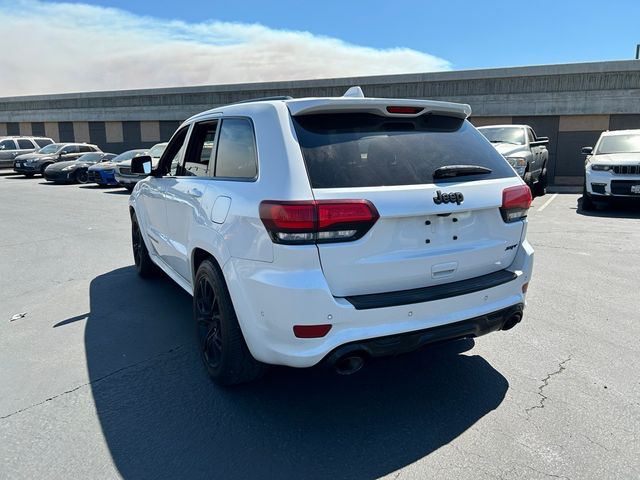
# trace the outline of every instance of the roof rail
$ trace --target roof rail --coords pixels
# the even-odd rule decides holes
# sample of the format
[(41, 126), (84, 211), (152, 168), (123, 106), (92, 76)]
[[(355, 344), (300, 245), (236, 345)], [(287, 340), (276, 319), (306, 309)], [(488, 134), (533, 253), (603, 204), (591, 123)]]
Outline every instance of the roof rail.
[(243, 100), (231, 103), (230, 105), (249, 103), (265, 101), (286, 100), (291, 100), (294, 98), (290, 96), (270, 96), (268, 97), (262, 97)]

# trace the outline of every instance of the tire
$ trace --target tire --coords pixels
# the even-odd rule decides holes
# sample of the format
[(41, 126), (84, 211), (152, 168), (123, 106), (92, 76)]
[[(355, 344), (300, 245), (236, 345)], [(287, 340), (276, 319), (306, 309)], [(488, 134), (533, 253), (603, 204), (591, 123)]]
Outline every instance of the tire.
[(126, 189), (130, 194), (133, 190), (134, 186), (127, 185), (123, 187)]
[(588, 193), (586, 187), (586, 183), (583, 187), (582, 201), (581, 205), (581, 209), (584, 211), (592, 211), (596, 209), (596, 206), (591, 197)]
[(26, 173), (24, 174), (25, 178), (33, 178), (35, 174), (33, 173)]
[(40, 173), (44, 178), (44, 172), (46, 168), (50, 165), (51, 165), (51, 163), (47, 163), (47, 164), (42, 165), (40, 169)]
[(133, 249), (134, 262), (138, 275), (144, 278), (151, 278), (157, 274), (158, 268), (153, 262), (150, 257), (142, 234), (140, 230), (138, 222), (135, 213), (133, 213), (131, 218), (132, 230), (132, 251)]
[(88, 172), (85, 170), (80, 170), (76, 172), (75, 176), (75, 180), (77, 183), (84, 184), (88, 183)]
[(535, 183), (533, 192), (536, 197), (540, 197), (546, 195), (547, 183), (547, 172), (546, 165), (544, 165), (539, 176), (537, 183)]
[(238, 322), (232, 302), (223, 275), (214, 263), (207, 258), (199, 265), (195, 278), (193, 301), (193, 308), (201, 357), (209, 375), (215, 383), (226, 386), (253, 381), (263, 375), (266, 370), (266, 365), (255, 360), (248, 349)]

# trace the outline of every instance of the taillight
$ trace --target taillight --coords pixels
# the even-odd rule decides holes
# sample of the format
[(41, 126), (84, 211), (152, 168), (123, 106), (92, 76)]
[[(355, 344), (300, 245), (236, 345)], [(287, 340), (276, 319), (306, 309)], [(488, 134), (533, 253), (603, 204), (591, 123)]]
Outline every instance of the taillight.
[(532, 201), (531, 189), (526, 185), (520, 185), (518, 186), (510, 187), (503, 190), (501, 212), (504, 221), (508, 223), (523, 219), (527, 216), (527, 213)]
[(395, 114), (416, 114), (420, 112), (425, 109), (423, 107), (403, 106), (388, 106), (386, 108), (387, 112)]
[(319, 201), (303, 201), (295, 202), (263, 201), (260, 205), (260, 216), (263, 223), (275, 243), (290, 244), (307, 244), (352, 241), (360, 238), (367, 233), (380, 216), (374, 206), (368, 200), (321, 200)]

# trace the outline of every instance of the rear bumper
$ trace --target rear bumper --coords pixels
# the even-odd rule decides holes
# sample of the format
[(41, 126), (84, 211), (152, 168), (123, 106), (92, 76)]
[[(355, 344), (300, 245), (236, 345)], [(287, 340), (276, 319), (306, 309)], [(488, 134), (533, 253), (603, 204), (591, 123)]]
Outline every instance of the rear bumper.
[[(222, 268), (245, 339), (253, 356), (262, 362), (297, 367), (309, 367), (319, 363), (338, 348), (349, 344), (410, 334), (408, 344), (419, 346), (426, 342), (480, 335), (503, 328), (505, 311), (525, 305), (524, 284), (530, 281), (533, 263), (533, 249), (525, 240), (520, 246), (514, 262), (508, 269), (512, 274), (511, 280), (483, 289), (432, 300), (377, 308), (357, 309), (348, 299), (335, 297), (331, 294), (320, 265), (300, 264), (297, 270), (279, 267), (274, 263), (258, 262), (231, 257)], [(297, 338), (293, 333), (293, 325), (316, 325), (331, 324), (331, 329), (323, 338)], [(390, 347), (384, 354), (402, 352), (406, 347), (403, 341), (397, 349)]]
[(343, 345), (335, 349), (322, 360), (329, 365), (334, 365), (338, 359), (347, 355), (358, 353), (373, 358), (411, 352), (427, 345), (466, 338), (475, 338), (496, 331), (510, 329), (522, 319), (524, 304), (518, 304), (513, 306), (470, 319), (413, 332), (353, 342)]
[(631, 191), (634, 185), (640, 186), (640, 175), (619, 175), (609, 172), (600, 172), (587, 169), (585, 175), (585, 185), (588, 194), (592, 196), (594, 200), (616, 197), (627, 198), (640, 198), (640, 193), (635, 193)]

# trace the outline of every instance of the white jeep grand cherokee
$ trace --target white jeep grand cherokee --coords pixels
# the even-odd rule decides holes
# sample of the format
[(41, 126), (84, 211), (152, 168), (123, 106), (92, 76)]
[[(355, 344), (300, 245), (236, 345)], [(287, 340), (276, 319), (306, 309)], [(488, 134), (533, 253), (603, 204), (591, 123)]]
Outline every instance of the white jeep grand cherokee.
[(203, 360), (211, 377), (222, 385), (255, 379), (268, 363), (306, 368), (324, 362), (342, 373), (356, 372), (367, 358), (406, 352), (430, 343), (479, 336), (493, 331), (509, 329), (521, 320), (534, 254), (526, 238), (526, 214), (531, 202), (530, 190), (507, 162), (467, 120), (470, 106), (436, 101), (363, 98), (357, 86), (341, 98), (271, 98), (220, 107), (189, 118), (174, 134), (155, 171), (148, 156), (132, 159), (133, 172), (151, 174), (137, 184), (130, 199), (134, 261), (140, 276), (150, 275), (157, 266), (191, 295)]
[(583, 189), (582, 210), (592, 210), (596, 208), (596, 203), (610, 200), (614, 198), (640, 198), (640, 130), (620, 130), (618, 131), (606, 131), (602, 133), (595, 147), (583, 147), (582, 152), (586, 156), (585, 167), (585, 181)]

